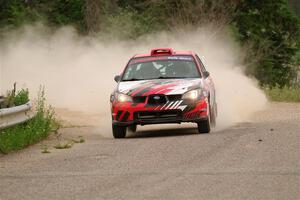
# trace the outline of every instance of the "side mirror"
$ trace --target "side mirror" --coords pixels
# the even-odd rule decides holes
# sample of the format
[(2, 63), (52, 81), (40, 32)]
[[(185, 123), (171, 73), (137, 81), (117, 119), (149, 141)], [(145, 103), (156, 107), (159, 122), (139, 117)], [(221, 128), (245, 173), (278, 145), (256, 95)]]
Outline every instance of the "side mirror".
[(119, 76), (121, 75), (116, 75), (114, 78), (115, 81), (118, 82), (119, 82), (121, 77)]
[(208, 71), (204, 71), (203, 74), (205, 78), (209, 77), (210, 73)]

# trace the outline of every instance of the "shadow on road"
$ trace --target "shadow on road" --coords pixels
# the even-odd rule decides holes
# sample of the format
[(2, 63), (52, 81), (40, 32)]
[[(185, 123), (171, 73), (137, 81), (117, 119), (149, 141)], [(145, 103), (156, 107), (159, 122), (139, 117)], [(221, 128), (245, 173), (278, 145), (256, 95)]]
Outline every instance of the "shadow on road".
[(190, 135), (199, 134), (197, 130), (197, 128), (166, 128), (168, 129), (150, 130), (143, 130), (135, 132), (136, 133), (129, 132), (127, 138), (139, 138), (158, 137), (173, 137)]

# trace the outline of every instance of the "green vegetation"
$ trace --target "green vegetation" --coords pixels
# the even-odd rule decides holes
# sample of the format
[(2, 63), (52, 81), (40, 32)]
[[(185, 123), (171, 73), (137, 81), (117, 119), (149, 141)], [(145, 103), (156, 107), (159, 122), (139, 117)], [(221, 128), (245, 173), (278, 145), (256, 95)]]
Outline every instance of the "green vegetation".
[(5, 29), (9, 29), (19, 27), (25, 24), (31, 24), (42, 21), (43, 22), (50, 26), (73, 25), (79, 29), (82, 29), (83, 25), (84, 17), (84, 0), (50, 0), (52, 1), (44, 0), (0, 0), (0, 27), (4, 27)]
[(40, 152), (45, 153), (52, 153), (48, 150), (48, 146), (46, 145), (42, 145), (41, 147), (42, 151)]
[(68, 149), (73, 147), (74, 143), (73, 141), (69, 141), (65, 142), (61, 142), (54, 146), (55, 149)]
[(269, 88), (265, 89), (265, 91), (270, 100), (274, 101), (283, 102), (300, 102), (300, 87), (290, 87), (284, 86), (286, 87), (281, 88), (277, 86), (278, 87)]
[(254, 75), (259, 80), (262, 85), (274, 86), (278, 85), (282, 87), (286, 85), (290, 85), (296, 77), (299, 63), (296, 57), (300, 47), (300, 23), (298, 18), (290, 11), (286, 1), (284, 0), (273, 0), (253, 1), (247, 1), (239, 8), (234, 24), (238, 30), (237, 38), (240, 40), (243, 45), (247, 45), (251, 49), (246, 62), (248, 66), (247, 72)]
[[(245, 62), (248, 66), (247, 73), (254, 76), (260, 81), (261, 85), (274, 86), (278, 85), (282, 87), (286, 85), (289, 87), (296, 77), (297, 67), (300, 63), (297, 57), (300, 46), (300, 24), (299, 20), (291, 10), (286, 0), (266, 0), (262, 1), (250, 0), (174, 0), (167, 1), (163, 0), (150, 1), (142, 0), (57, 0), (50, 1), (42, 0), (28, 0), (24, 1), (12, 0), (0, 0), (0, 7), (1, 11), (0, 18), (0, 26), (3, 30), (19, 27), (25, 24), (37, 22), (41, 21), (50, 26), (57, 27), (65, 25), (71, 25), (77, 28), (79, 32), (83, 33), (103, 34), (126, 39), (133, 39), (146, 34), (153, 33), (164, 30), (172, 31), (176, 28), (189, 25), (195, 27), (210, 23), (231, 27), (238, 41), (249, 50)], [(291, 0), (290, 5), (298, 12), (299, 7), (296, 1)]]
[(85, 140), (82, 136), (78, 136), (78, 139), (70, 139), (65, 141), (61, 141), (61, 134), (58, 134), (56, 135), (57, 137), (58, 142), (59, 140), (58, 144), (57, 144), (53, 147), (56, 149), (68, 149), (73, 147), (75, 145), (73, 144), (80, 143), (84, 143), (85, 141)]
[(17, 106), (25, 104), (29, 102), (29, 90), (27, 89), (21, 89), (16, 95), (14, 98), (14, 105)]
[(212, 24), (219, 28), (229, 28), (238, 42), (248, 51), (244, 62), (247, 66), (246, 73), (257, 78), (263, 87), (292, 87), (298, 79), (298, 72), (300, 64), (300, 21), (296, 14), (300, 15), (300, 5), (298, 0), (257, 0), (159, 0), (152, 1), (142, 0), (55, 0), (51, 1), (43, 0), (0, 0), (0, 30), (5, 31), (19, 27), (25, 24), (32, 24), (36, 22), (42, 22), (51, 27), (56, 28), (67, 25), (74, 26), (80, 34), (92, 34), (98, 36), (108, 36), (113, 38), (134, 39), (147, 34), (151, 34), (162, 31), (168, 31), (172, 32), (184, 28), (196, 28), (203, 25)]
[(62, 140), (61, 142), (59, 138), (58, 141), (59, 139), (59, 143), (54, 146), (55, 149), (67, 149), (72, 148), (75, 143), (84, 143), (85, 141), (85, 139), (81, 136), (79, 136), (78, 139), (73, 139), (65, 141), (62, 142)]
[[(15, 150), (19, 150), (24, 148), (30, 145), (38, 142), (43, 139), (47, 137), (53, 128), (57, 126), (54, 116), (54, 110), (50, 107), (46, 107), (45, 102), (45, 95), (43, 90), (40, 90), (38, 98), (36, 108), (37, 113), (35, 117), (25, 123), (21, 124), (1, 130), (0, 131), (0, 151), (3, 153), (8, 153)], [(25, 89), (21, 94), (19, 99), (24, 99), (24, 93), (28, 93)]]
[(71, 140), (75, 143), (84, 143), (85, 141), (85, 140), (81, 135), (80, 137), (79, 135), (78, 140), (74, 139)]
[(0, 109), (3, 108), (8, 108), (25, 104), (29, 102), (29, 93), (28, 89), (21, 89), (20, 91), (16, 91), (16, 84), (14, 84), (14, 89), (12, 90), (7, 92), (6, 97), (5, 95), (4, 100), (1, 104), (0, 102)]
[(294, 10), (295, 13), (299, 16), (300, 16), (300, 5), (299, 0), (289, 0), (290, 8), (291, 6), (292, 10)]

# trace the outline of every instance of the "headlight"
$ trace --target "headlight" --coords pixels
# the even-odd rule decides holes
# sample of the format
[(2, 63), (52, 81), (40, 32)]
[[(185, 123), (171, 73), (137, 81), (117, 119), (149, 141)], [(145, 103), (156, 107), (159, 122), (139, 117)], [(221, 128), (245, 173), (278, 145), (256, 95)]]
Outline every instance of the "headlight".
[(118, 93), (117, 96), (117, 101), (120, 102), (132, 102), (132, 97), (131, 96), (120, 93)]
[(196, 100), (200, 98), (202, 92), (201, 89), (196, 89), (198, 90), (192, 90), (190, 91), (185, 93), (182, 98), (185, 99), (192, 100)]

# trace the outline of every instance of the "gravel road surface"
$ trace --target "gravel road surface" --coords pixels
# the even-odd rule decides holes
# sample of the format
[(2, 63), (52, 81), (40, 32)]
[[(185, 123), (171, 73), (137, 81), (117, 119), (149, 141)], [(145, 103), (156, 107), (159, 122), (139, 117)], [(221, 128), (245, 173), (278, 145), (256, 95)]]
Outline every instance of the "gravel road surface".
[[(65, 128), (60, 131), (62, 137), (56, 137), (53, 133), (49, 139), (24, 150), (7, 155), (0, 155), (0, 200), (13, 200), (26, 199), (31, 200), (58, 199), (170, 199), (241, 200), (249, 199), (274, 200), (300, 200), (300, 104), (272, 103), (263, 111), (257, 114), (251, 121), (238, 124), (233, 127), (223, 130), (215, 131), (209, 134), (197, 134), (195, 126), (151, 126), (139, 128), (137, 134), (130, 133), (129, 138), (120, 140), (115, 140), (110, 137), (109, 121), (99, 121), (99, 128), (91, 123), (86, 126)], [(84, 137), (86, 143), (76, 144), (70, 149), (57, 150), (53, 148), (59, 138), (63, 140), (76, 139), (79, 135)], [(41, 144), (48, 145), (51, 153), (45, 154), (41, 153)], [(88, 119), (88, 116), (72, 113), (68, 117), (77, 116), (78, 120), (83, 119)]]

